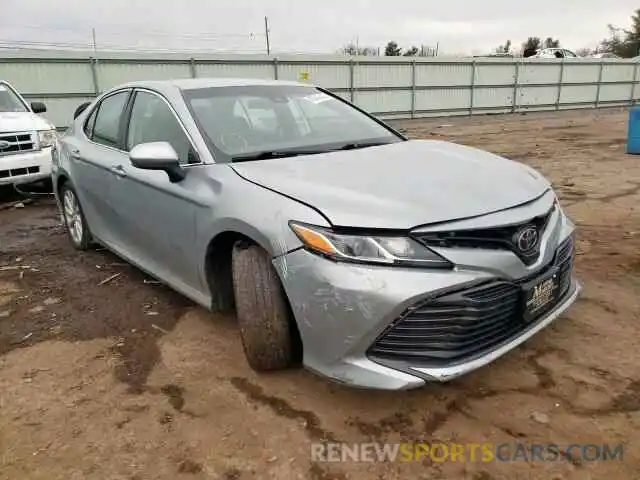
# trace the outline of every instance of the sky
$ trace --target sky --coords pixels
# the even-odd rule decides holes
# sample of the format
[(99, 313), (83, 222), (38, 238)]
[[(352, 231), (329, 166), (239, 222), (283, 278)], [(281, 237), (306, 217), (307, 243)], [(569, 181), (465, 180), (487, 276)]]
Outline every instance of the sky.
[(574, 50), (594, 46), (608, 34), (607, 23), (628, 28), (631, 14), (639, 6), (636, 0), (556, 0), (552, 2), (519, 2), (515, 0), (442, 0), (438, 1), (418, 0), (297, 0), (102, 0), (0, 0), (0, 46), (43, 47), (54, 43), (62, 47), (91, 47), (94, 30), (96, 49), (125, 48), (129, 49), (235, 51), (245, 53), (266, 53), (264, 16), (269, 18), (271, 52), (332, 53), (351, 42), (383, 49), (387, 41), (394, 40), (402, 47), (414, 45), (438, 46), (441, 54), (470, 54), (487, 53), (508, 39), (517, 47), (530, 36), (559, 38), (562, 46)]

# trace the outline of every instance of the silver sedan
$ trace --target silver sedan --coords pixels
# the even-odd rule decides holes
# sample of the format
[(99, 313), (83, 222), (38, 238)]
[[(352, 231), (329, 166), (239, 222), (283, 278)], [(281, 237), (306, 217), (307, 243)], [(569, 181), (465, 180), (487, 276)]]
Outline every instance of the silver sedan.
[(54, 155), (53, 182), (59, 207), (73, 245), (81, 251), (99, 243), (206, 308), (216, 311), (235, 308), (244, 350), (250, 366), (259, 371), (282, 369), (300, 364), (327, 377), (354, 386), (384, 389), (404, 389), (452, 379), (492, 362), (548, 325), (574, 303), (582, 287), (572, 276), (574, 226), (564, 213), (547, 179), (525, 165), (477, 149), (436, 140), (411, 140), (335, 94), (311, 85), (288, 82), (223, 79), (196, 79), (125, 84), (111, 89), (77, 110), (73, 125), (60, 140)]

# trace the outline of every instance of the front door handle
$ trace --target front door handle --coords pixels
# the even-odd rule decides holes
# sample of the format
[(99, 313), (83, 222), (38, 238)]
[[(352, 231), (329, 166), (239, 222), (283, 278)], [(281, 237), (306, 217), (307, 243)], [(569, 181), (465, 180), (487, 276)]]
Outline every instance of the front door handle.
[(123, 166), (121, 165), (115, 165), (111, 167), (111, 172), (120, 177), (125, 177), (128, 175), (127, 174)]

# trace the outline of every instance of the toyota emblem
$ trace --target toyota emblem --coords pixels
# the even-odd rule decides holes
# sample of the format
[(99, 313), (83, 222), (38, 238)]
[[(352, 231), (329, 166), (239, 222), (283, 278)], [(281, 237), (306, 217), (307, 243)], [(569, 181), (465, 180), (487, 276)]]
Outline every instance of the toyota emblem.
[(6, 141), (0, 141), (0, 151), (7, 149), (10, 145), (10, 143)]
[(517, 232), (515, 236), (515, 244), (519, 251), (524, 252), (528, 252), (534, 249), (538, 246), (539, 238), (538, 230), (533, 226), (526, 226)]

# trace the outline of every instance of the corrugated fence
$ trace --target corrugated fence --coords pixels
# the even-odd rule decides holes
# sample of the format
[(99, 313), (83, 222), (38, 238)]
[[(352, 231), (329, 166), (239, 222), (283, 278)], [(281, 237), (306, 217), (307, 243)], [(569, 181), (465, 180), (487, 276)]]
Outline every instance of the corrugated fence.
[(198, 77), (246, 77), (293, 80), (313, 83), (329, 89), (382, 118), (415, 118), (429, 116), (461, 115), (631, 105), (640, 97), (638, 85), (638, 62), (626, 60), (574, 59), (446, 58), (286, 56), (281, 57), (216, 55), (200, 55), (119, 53), (101, 54), (91, 57), (82, 52), (23, 52), (0, 52), (0, 79), (9, 81), (29, 99), (47, 103), (48, 111), (45, 115), (59, 127), (67, 126), (76, 107), (106, 89), (127, 81)]

